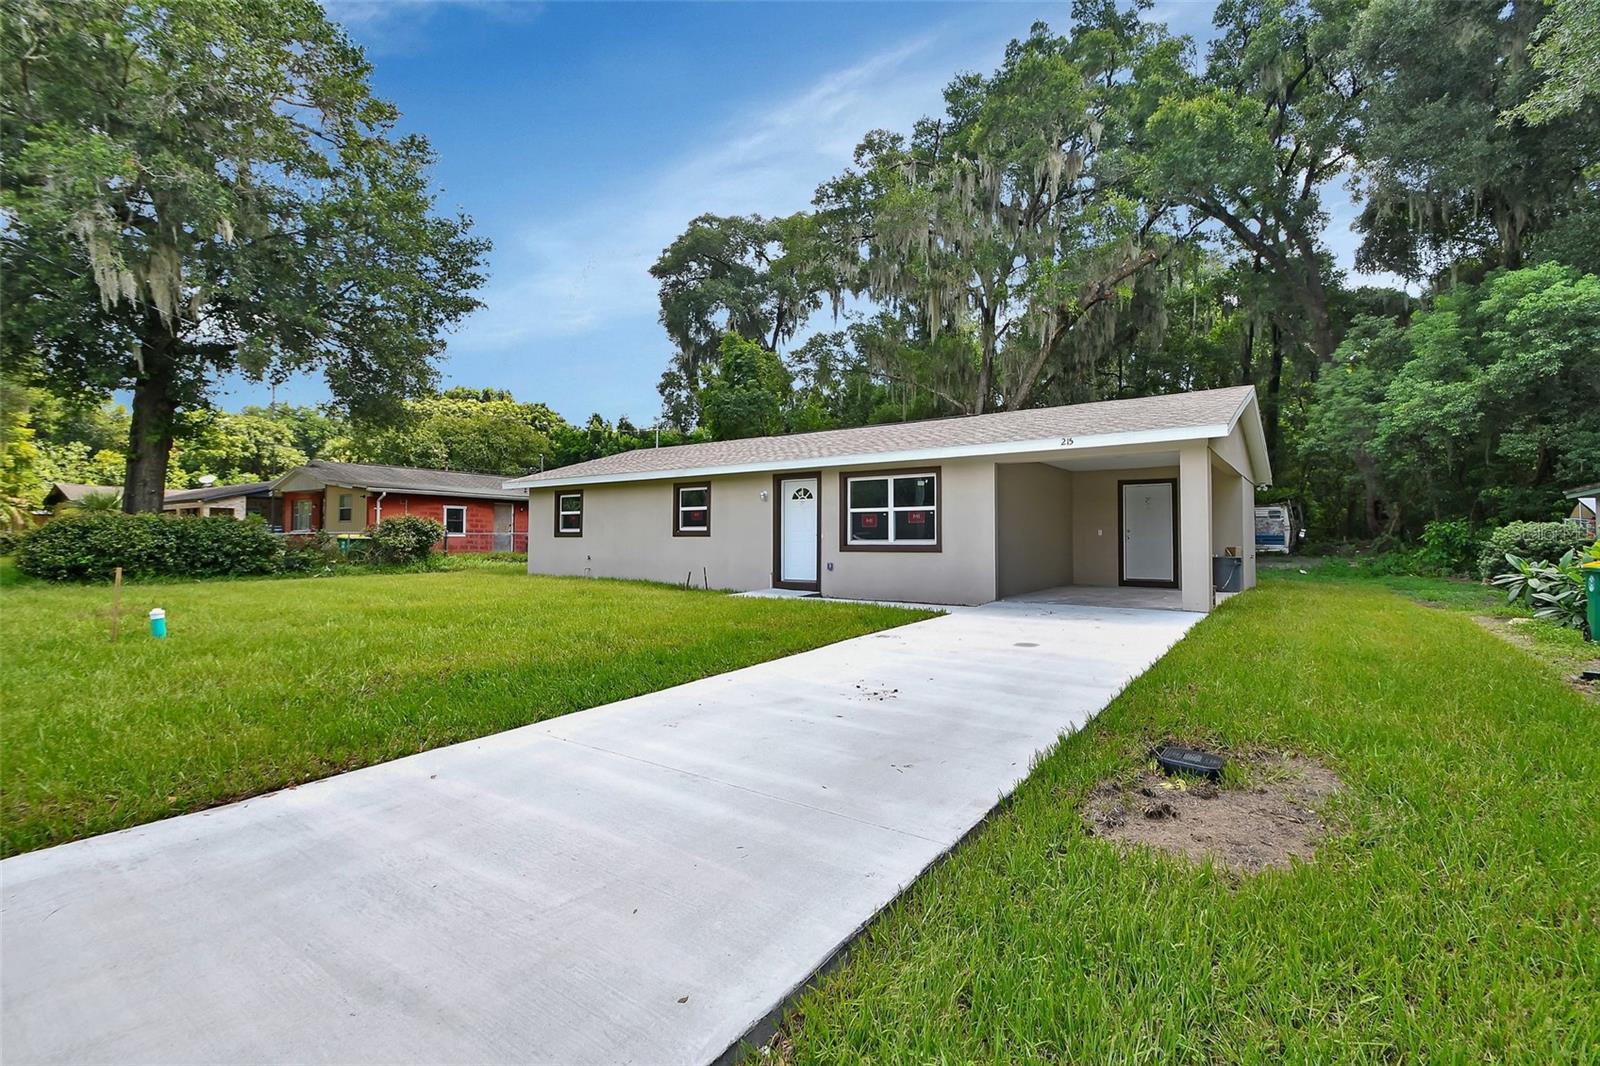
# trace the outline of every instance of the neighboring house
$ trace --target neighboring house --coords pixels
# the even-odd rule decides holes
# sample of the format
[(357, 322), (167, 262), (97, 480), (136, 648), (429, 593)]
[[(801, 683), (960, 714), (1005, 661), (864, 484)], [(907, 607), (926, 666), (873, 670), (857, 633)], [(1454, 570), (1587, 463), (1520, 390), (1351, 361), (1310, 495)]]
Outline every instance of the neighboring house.
[(53, 482), (43, 500), (43, 507), (49, 511), (62, 504), (75, 504), (81, 502), (84, 497), (91, 495), (111, 495), (120, 500), (123, 493), (123, 487), (119, 485), (115, 486), (91, 485), (61, 482)]
[(522, 492), (505, 488), (502, 476), (315, 460), (289, 471), (272, 483), (272, 493), (281, 500), (283, 531), (289, 534), (319, 532), (358, 533), (388, 517), (417, 515), (441, 521), (447, 531), (442, 546), (446, 552), (526, 551), (528, 540), (528, 505)]
[(249, 514), (260, 515), (269, 525), (276, 526), (280, 524), (275, 512), (272, 482), (254, 482), (229, 485), (213, 485), (195, 489), (167, 491), (164, 495), (162, 510), (184, 516), (230, 515), (241, 520)]
[[(973, 605), (1026, 593), (1086, 586), (1104, 590), (1137, 589), (1144, 603), (1162, 599), (1143, 590), (1168, 589), (1166, 604), (1203, 612), (1213, 605), (1213, 556), (1238, 555), (1244, 589), (1255, 584), (1254, 487), (1272, 482), (1255, 391), (1247, 387), (880, 426), (632, 451), (506, 482), (528, 492), (534, 517), (529, 549), (530, 573), (652, 579), (740, 590), (786, 588), (838, 597)], [(1133, 602), (1128, 592), (1100, 591), (1101, 601)]]
[(1565, 493), (1567, 499), (1574, 501), (1573, 509), (1569, 516), (1569, 520), (1583, 527), (1591, 537), (1600, 535), (1600, 496), (1600, 482), (1571, 489)]

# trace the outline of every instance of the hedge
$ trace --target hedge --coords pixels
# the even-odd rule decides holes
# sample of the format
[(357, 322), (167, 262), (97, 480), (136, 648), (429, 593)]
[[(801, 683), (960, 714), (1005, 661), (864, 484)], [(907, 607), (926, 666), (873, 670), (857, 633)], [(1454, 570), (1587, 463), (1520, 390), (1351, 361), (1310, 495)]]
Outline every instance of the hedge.
[(127, 576), (176, 576), (193, 577), (269, 573), (277, 570), (281, 549), (279, 541), (256, 516), (242, 521), (228, 516), (194, 517), (148, 514), (80, 514), (54, 519), (28, 535), (17, 552), (17, 566), (23, 573), (51, 580), (86, 580), (110, 578), (119, 565)]
[(1585, 547), (1592, 539), (1580, 526), (1565, 522), (1530, 522), (1520, 521), (1511, 523), (1489, 532), (1478, 560), (1479, 575), (1484, 581), (1512, 570), (1504, 557), (1509, 553), (1531, 561), (1555, 562), (1570, 549)]

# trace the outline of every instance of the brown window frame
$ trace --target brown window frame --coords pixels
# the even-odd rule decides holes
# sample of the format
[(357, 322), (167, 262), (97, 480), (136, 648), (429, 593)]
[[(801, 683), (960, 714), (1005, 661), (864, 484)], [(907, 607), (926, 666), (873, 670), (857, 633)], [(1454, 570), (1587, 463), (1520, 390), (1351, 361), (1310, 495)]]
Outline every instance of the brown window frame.
[[(677, 537), (709, 537), (711, 532), (712, 485), (709, 481), (675, 482), (672, 487), (671, 501), (672, 507), (672, 536)], [(680, 502), (682, 490), (703, 489), (706, 494), (705, 511), (707, 515), (704, 529), (684, 529), (681, 525), (682, 513), (684, 509)]]
[[(583, 490), (556, 490), (553, 497), (553, 533), (555, 537), (582, 538), (586, 522), (586, 503)], [(564, 498), (576, 496), (579, 502), (578, 514), (578, 527), (576, 531), (563, 530), (561, 524), (561, 502)]]
[[(840, 532), (838, 550), (842, 552), (909, 552), (942, 553), (944, 489), (941, 466), (892, 469), (841, 471), (839, 478), (839, 498)], [(923, 476), (931, 475), (935, 478), (936, 496), (933, 508), (911, 508), (919, 510), (932, 509), (935, 513), (935, 539), (931, 542), (910, 542), (850, 543), (849, 524), (851, 510), (849, 502), (849, 484), (851, 480), (878, 478), (889, 478), (889, 496), (884, 510), (888, 511), (892, 530), (894, 510), (892, 478)]]

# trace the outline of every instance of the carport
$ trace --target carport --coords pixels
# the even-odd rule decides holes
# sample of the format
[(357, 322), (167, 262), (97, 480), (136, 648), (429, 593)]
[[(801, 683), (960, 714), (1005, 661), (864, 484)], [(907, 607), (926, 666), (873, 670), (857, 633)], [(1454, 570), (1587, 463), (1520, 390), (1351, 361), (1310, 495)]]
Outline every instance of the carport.
[(1028, 602), (1207, 611), (1215, 604), (1214, 557), (1240, 558), (1238, 591), (1255, 585), (1254, 495), (1248, 451), (1241, 428), (1226, 438), (1088, 452), (1082, 450), (1024, 456), (996, 463), (996, 596)]

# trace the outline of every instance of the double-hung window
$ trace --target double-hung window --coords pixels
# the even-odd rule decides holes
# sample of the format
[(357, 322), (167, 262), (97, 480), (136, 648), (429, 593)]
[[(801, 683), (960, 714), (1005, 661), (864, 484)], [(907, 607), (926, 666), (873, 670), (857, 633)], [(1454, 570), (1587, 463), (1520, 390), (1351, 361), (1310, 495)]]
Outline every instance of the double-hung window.
[(308, 499), (296, 499), (292, 506), (292, 513), (291, 532), (297, 533), (312, 532), (312, 501)]
[(466, 506), (451, 505), (443, 507), (443, 514), (446, 536), (458, 536), (466, 534)]
[(581, 491), (559, 492), (555, 494), (555, 524), (554, 535), (560, 537), (578, 537), (582, 535), (583, 527), (583, 495)]
[(924, 470), (856, 475), (842, 474), (843, 524), (842, 547), (848, 550), (939, 550), (938, 470)]
[(711, 488), (709, 483), (674, 484), (673, 495), (674, 503), (673, 530), (674, 536), (710, 536), (710, 502)]
[(353, 518), (353, 494), (339, 494), (338, 499), (338, 520), (342, 523), (350, 523)]

